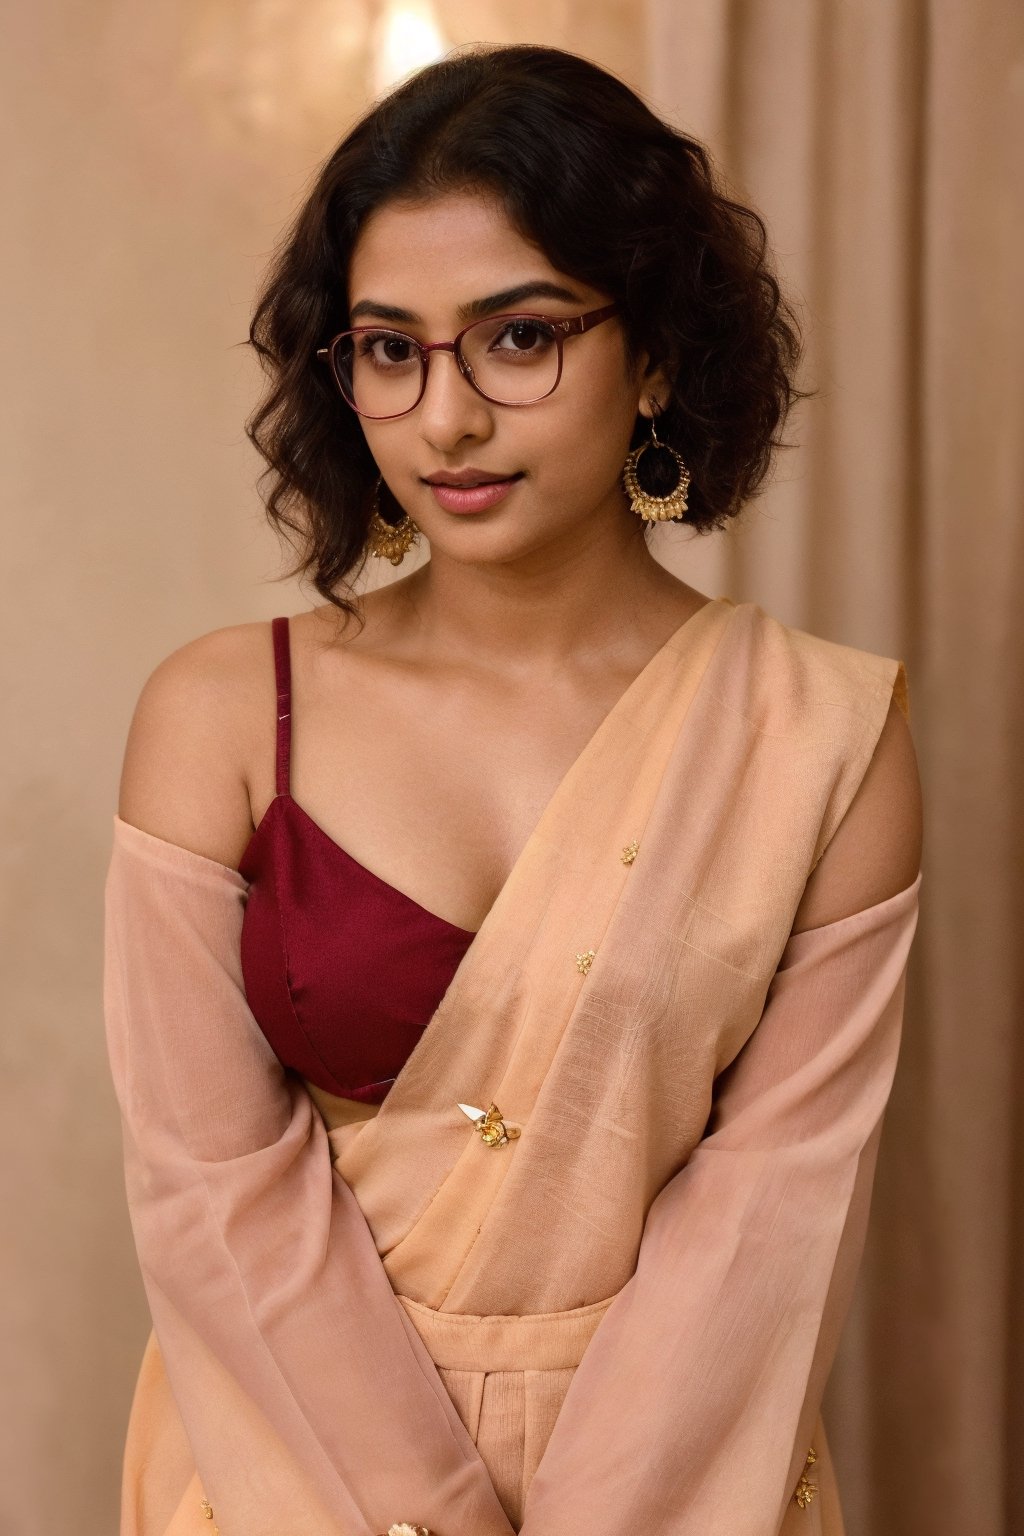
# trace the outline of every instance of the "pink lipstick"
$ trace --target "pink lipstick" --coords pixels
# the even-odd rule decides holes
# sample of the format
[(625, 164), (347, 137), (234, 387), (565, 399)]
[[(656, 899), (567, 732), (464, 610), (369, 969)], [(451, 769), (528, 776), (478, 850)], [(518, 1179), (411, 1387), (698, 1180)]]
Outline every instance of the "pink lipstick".
[(441, 472), (426, 479), (438, 504), (446, 510), (456, 513), (469, 513), (483, 510), (503, 500), (522, 477), (521, 473), (506, 477), (499, 477), (489, 473), (470, 469), (454, 473)]

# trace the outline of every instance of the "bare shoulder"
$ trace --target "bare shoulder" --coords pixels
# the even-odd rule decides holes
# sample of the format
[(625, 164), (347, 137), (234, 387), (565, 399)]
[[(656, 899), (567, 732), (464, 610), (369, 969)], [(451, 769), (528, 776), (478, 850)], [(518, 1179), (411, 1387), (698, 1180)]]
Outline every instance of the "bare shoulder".
[(135, 706), (127, 738), (119, 789), (118, 814), (122, 819), (154, 835), (235, 868), (253, 831), (246, 767), (253, 759), (256, 734), (273, 717), (274, 681), (271, 626), (266, 622), (251, 622), (217, 629), (191, 640), (164, 658), (146, 679)]
[(893, 699), (871, 760), (852, 803), (807, 882), (792, 931), (821, 926), (888, 899), (912, 884), (920, 868), (923, 837), (922, 795), (916, 753), (908, 721)]

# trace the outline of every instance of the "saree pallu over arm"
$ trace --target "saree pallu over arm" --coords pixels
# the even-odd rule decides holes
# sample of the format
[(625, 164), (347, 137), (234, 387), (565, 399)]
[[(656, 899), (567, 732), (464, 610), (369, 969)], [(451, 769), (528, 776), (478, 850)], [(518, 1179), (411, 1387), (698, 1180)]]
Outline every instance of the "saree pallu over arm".
[[(803, 887), (859, 787), (893, 697), (907, 710), (903, 665), (789, 629), (753, 605), (716, 600), (684, 624), (629, 687), (561, 783), (376, 1118), (324, 1131), (302, 1086), (286, 1080), (243, 1003), (237, 955), (242, 877), (116, 822), (109, 916), (111, 1053), (126, 1123), (129, 1199), (155, 1330), (190, 1447), (223, 1536), (362, 1536), (406, 1519), (448, 1536), (549, 1536), (566, 1526), (602, 1535), (773, 1536), (841, 1536), (842, 1525), (818, 1406), (859, 1258), (879, 1128), (896, 1058), (905, 966), (920, 884), (837, 925), (791, 935)], [(491, 1145), (459, 1106), (495, 1107), (516, 1138)], [(816, 1495), (797, 1501), (810, 1445)], [(220, 892), (208, 910), (191, 910), (204, 882)], [(150, 1521), (139, 1536), (202, 1529)]]
[[(897, 1061), (906, 961), (916, 921), (920, 873), (913, 885), (885, 902), (789, 939), (756, 1031), (717, 1082), (709, 1128), (686, 1164), (659, 1193), (648, 1210), (635, 1273), (607, 1309), (578, 1369), (527, 1495), (523, 1536), (571, 1528), (599, 1536), (631, 1531), (650, 1536), (773, 1536), (843, 1530), (833, 1489), (822, 1486), (824, 1442), (816, 1419), (862, 1253), (882, 1118)], [(833, 1507), (812, 1503), (822, 1491)]]
[(147, 1466), (126, 1493), (121, 1530), (144, 1536), (210, 1531), (199, 1498), (206, 1495), (223, 1536), (370, 1536), (414, 1511), (419, 1522), (508, 1536), (509, 1526), (479, 1455), (389, 1285), (359, 1206), (332, 1165), (325, 1126), (301, 1084), (284, 1073), (247, 1007), (240, 973), (239, 932), (246, 882), (237, 872), (117, 820), (106, 889), (105, 1004), (111, 1065), (122, 1112), (127, 1196), (159, 1353), (150, 1343), (139, 1388), (159, 1378), (161, 1357), (202, 1486), (173, 1475), (183, 1462), (166, 1443), (173, 1420), (147, 1395), (161, 1438), (147, 1445)]

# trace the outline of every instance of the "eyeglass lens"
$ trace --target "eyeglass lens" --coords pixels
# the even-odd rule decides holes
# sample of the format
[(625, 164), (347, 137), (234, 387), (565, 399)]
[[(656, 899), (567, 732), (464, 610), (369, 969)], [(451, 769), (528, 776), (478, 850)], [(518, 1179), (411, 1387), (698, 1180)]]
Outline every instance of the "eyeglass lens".
[[(478, 321), (462, 335), (461, 354), (479, 390), (496, 403), (523, 404), (542, 398), (555, 388), (559, 369), (558, 333), (543, 321), (530, 317), (502, 316)], [(335, 361), (343, 392), (357, 411), (370, 416), (395, 416), (413, 408), (422, 393), (426, 360), (410, 337), (399, 331), (382, 328), (349, 333), (336, 343)]]

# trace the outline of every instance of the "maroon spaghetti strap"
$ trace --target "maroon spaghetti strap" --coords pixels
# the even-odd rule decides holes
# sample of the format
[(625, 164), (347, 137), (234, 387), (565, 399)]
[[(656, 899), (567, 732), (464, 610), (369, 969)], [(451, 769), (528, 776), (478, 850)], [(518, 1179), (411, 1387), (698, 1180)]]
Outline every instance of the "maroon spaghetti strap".
[(254, 1018), (282, 1064), (331, 1095), (381, 1105), (444, 996), (475, 935), (435, 915), (359, 863), (295, 802), (290, 793), (292, 678), (289, 617), (271, 619), (276, 688), (276, 796), (262, 816), (237, 866), (247, 885), (240, 940), (240, 956), (246, 999)]
[(290, 793), (291, 690), (289, 619), (286, 615), (272, 619), (277, 703), (276, 772), (276, 791), (278, 795)]

